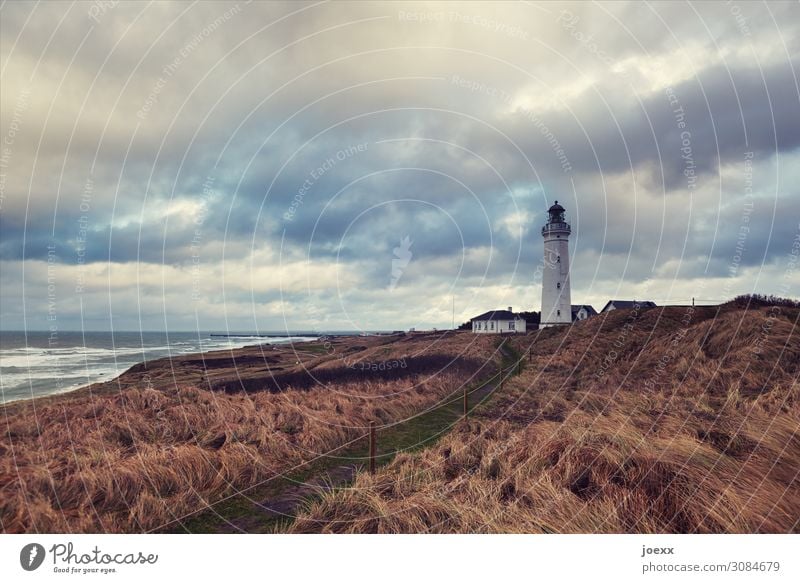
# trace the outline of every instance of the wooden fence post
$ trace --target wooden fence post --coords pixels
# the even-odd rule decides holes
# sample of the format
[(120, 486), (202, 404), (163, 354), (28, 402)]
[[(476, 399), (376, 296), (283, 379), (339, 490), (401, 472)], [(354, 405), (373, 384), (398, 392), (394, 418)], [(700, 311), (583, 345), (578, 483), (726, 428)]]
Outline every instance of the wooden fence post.
[(369, 429), (369, 471), (371, 474), (375, 474), (376, 464), (376, 439), (375, 422), (370, 420)]
[(531, 347), (529, 347), (528, 354), (528, 362), (531, 362)]

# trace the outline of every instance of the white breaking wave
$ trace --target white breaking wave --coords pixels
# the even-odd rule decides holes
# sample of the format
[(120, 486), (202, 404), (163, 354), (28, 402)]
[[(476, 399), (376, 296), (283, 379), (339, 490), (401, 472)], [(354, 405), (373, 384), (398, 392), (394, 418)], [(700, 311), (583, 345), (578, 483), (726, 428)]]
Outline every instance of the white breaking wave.
[(112, 380), (134, 365), (143, 361), (188, 354), (240, 348), (246, 346), (260, 344), (282, 344), (290, 342), (312, 340), (312, 337), (291, 337), (269, 338), (257, 336), (238, 336), (234, 337), (205, 337), (188, 340), (184, 338), (169, 345), (143, 346), (124, 345), (111, 348), (76, 346), (50, 347), (18, 347), (0, 350), (0, 403), (66, 392), (95, 382)]

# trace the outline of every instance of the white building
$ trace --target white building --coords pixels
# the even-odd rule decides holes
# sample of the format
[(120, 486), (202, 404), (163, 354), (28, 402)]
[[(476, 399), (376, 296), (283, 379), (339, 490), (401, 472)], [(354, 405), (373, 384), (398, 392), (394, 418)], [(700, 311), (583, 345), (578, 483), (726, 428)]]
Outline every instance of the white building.
[(572, 305), (571, 308), (572, 314), (572, 318), (573, 322), (586, 319), (590, 317), (594, 316), (598, 314), (596, 310), (590, 305)]
[(471, 319), (472, 329), (473, 333), (501, 334), (506, 333), (526, 333), (526, 320), (513, 312), (511, 307), (506, 310), (496, 310), (487, 312)]
[(570, 290), (568, 238), (572, 230), (564, 215), (565, 209), (556, 201), (548, 210), (549, 217), (547, 222), (542, 229), (542, 235), (544, 239), (544, 264), (542, 280), (542, 299), (540, 327), (570, 324), (573, 320)]

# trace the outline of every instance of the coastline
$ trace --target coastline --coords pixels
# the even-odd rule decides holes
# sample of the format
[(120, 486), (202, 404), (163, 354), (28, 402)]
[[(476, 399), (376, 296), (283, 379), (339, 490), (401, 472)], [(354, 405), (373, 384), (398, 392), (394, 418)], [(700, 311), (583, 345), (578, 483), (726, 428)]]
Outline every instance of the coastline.
[[(15, 398), (0, 403), (0, 410), (7, 415), (30, 406), (44, 406), (76, 399), (109, 395), (133, 386), (156, 389), (186, 383), (206, 383), (209, 377), (213, 382), (231, 378), (248, 379), (254, 371), (253, 366), (269, 354), (269, 375), (284, 372), (314, 357), (316, 366), (332, 358), (344, 360), (360, 344), (381, 344), (406, 333), (378, 331), (360, 334), (356, 332), (337, 331), (321, 334), (304, 336), (298, 333), (284, 335), (271, 333), (259, 334), (209, 334), (208, 337), (253, 338), (285, 340), (271, 343), (263, 341), (230, 348), (213, 348), (208, 350), (174, 354), (135, 362), (114, 376), (86, 383), (60, 391), (49, 392), (31, 397)], [(429, 337), (433, 332), (413, 332), (414, 337)], [(209, 368), (211, 372), (207, 377), (203, 376), (201, 369)]]
[[(235, 493), (275, 481), (327, 454), (359, 442), (370, 424), (389, 427), (447, 403), (457, 393), (453, 420), (459, 416), (463, 386), (495, 373), (496, 339), (477, 337), (468, 333), (440, 332), (434, 338), (427, 334), (341, 337), (277, 345), (263, 345), (155, 360), (134, 366), (114, 380), (90, 385), (67, 394), (11, 403), (2, 407), (7, 430), (0, 440), (0, 451), (13, 452), (13, 457), (1, 455), (0, 473), (17, 476), (0, 498), (7, 532), (154, 532), (175, 526)], [(43, 470), (57, 473), (56, 485), (41, 478)], [(411, 447), (419, 435), (413, 431), (405, 437)], [(406, 366), (390, 366), (401, 360)]]
[[(110, 384), (118, 384), (118, 380), (137, 367), (152, 365), (162, 361), (176, 361), (201, 358), (218, 353), (230, 353), (242, 350), (256, 350), (264, 347), (283, 346), (318, 341), (322, 336), (291, 334), (284, 335), (272, 334), (238, 334), (232, 335), (211, 334), (199, 338), (201, 342), (207, 338), (224, 339), (253, 339), (252, 343), (230, 347), (211, 347), (190, 352), (181, 352), (179, 348), (170, 346), (159, 349), (162, 353), (165, 349), (169, 354), (133, 361), (115, 375), (102, 378), (103, 373), (87, 374), (88, 377), (99, 376), (96, 380), (44, 391), (40, 394), (17, 396), (12, 396), (0, 403), (0, 409), (16, 404), (30, 402), (44, 403), (68, 395), (76, 394), (80, 395), (91, 391), (93, 387), (105, 387)], [(80, 355), (82, 350), (90, 352), (91, 348), (87, 346), (66, 347), (65, 350), (72, 350)], [(61, 384), (61, 379), (55, 375), (53, 384)], [(12, 393), (16, 387), (3, 387)], [(38, 349), (45, 353), (45, 348), (36, 347), (29, 350)], [(130, 350), (130, 347), (120, 347), (120, 351)], [(146, 355), (148, 348), (142, 348), (141, 352)], [(108, 391), (102, 390), (103, 395)], [(0, 367), (4, 362), (0, 361)]]

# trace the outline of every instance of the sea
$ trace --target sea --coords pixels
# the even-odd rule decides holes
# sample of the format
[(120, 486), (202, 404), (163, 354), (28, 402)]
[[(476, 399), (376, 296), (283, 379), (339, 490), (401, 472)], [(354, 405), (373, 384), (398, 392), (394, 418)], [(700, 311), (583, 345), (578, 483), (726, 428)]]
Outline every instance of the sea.
[(239, 334), (215, 335), (211, 332), (74, 332), (58, 331), (54, 337), (49, 332), (31, 331), (26, 332), (0, 331), (0, 403), (32, 398), (67, 392), (89, 384), (113, 379), (137, 363), (166, 357), (263, 344), (274, 344), (315, 340), (319, 334), (301, 332), (295, 333), (276, 333), (272, 336), (243, 333)]

